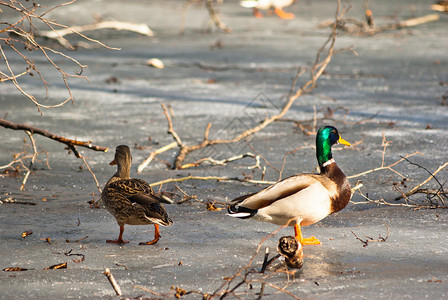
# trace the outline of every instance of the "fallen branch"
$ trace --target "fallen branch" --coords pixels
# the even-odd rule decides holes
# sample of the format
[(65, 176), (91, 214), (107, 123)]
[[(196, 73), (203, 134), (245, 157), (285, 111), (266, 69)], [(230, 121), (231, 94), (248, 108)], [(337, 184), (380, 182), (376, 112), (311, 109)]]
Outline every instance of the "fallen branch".
[[(426, 168), (424, 168), (430, 175), (428, 178), (413, 188), (409, 191), (400, 196), (396, 197), (395, 200), (398, 200), (416, 193), (424, 193), (438, 195), (436, 194), (444, 195), (446, 198), (447, 196), (448, 191), (444, 189), (442, 184), (439, 182), (435, 176), (438, 173), (447, 166), (448, 166), (448, 162), (446, 162), (446, 163), (440, 166), (439, 167), (434, 173), (429, 172)], [(437, 191), (434, 191), (419, 189), (433, 178), (437, 181), (440, 187)]]
[[(400, 21), (394, 23), (377, 26), (373, 23), (373, 16), (371, 10), (365, 10), (365, 20), (359, 20), (351, 18), (343, 19), (340, 21), (339, 26), (340, 29), (352, 35), (367, 36), (371, 36), (387, 31), (395, 30), (405, 28), (418, 26), (427, 23), (436, 21), (440, 19), (440, 16), (437, 14), (430, 14), (423, 16)], [(334, 26), (335, 21), (324, 21), (319, 24), (318, 27), (321, 28), (330, 26)]]
[(363, 202), (357, 202), (349, 201), (354, 205), (356, 205), (370, 203), (379, 205), (396, 206), (412, 208), (415, 210), (424, 209), (429, 209), (438, 208), (447, 209), (448, 207), (447, 205), (441, 206), (439, 205), (438, 204), (436, 208), (433, 204), (428, 205), (420, 204), (413, 202), (411, 202), (415, 204), (409, 204), (410, 200), (405, 198), (406, 199), (406, 203), (392, 203), (388, 202), (382, 198), (380, 199), (375, 200), (370, 198), (361, 191), (361, 189), (358, 189), (358, 193), (367, 201)]
[(355, 236), (357, 240), (361, 241), (363, 243), (363, 247), (367, 247), (370, 242), (386, 242), (390, 234), (390, 231), (388, 226), (385, 222), (384, 225), (385, 225), (387, 230), (387, 234), (386, 237), (382, 237), (380, 233), (378, 239), (374, 239), (370, 237), (366, 236), (365, 237), (366, 239), (364, 240), (362, 239), (356, 234), (352, 231), (351, 231), (354, 236)]
[(385, 155), (387, 147), (391, 142), (392, 141), (387, 141), (385, 134), (383, 132), (382, 143), (383, 148), (382, 155), (381, 166), (376, 168), (371, 169), (354, 175), (347, 176), (347, 178), (356, 178), (370, 173), (379, 171), (384, 170), (389, 170), (403, 178), (405, 178), (406, 177), (394, 169), (392, 168), (395, 166), (406, 159), (415, 155), (424, 155), (416, 150), (413, 154), (408, 154), (400, 159), (386, 166), (385, 163)]
[(34, 206), (38, 204), (34, 203), (36, 202), (24, 201), (14, 199), (11, 197), (7, 197), (7, 198), (0, 200), (0, 204), (9, 204), (7, 203), (14, 204), (26, 205), (30, 205)]
[(152, 152), (138, 167), (137, 170), (138, 174), (142, 172), (144, 168), (146, 168), (149, 164), (157, 155), (162, 153), (176, 146), (178, 144), (175, 142), (173, 142), (169, 144)]
[(11, 129), (16, 130), (22, 130), (30, 132), (32, 134), (38, 134), (48, 138), (64, 144), (72, 150), (77, 158), (81, 158), (81, 156), (75, 147), (78, 146), (88, 148), (92, 150), (97, 151), (107, 152), (109, 148), (93, 145), (91, 140), (86, 142), (69, 139), (62, 136), (56, 135), (42, 129), (25, 124), (14, 123), (4, 119), (0, 119), (0, 126)]
[(156, 182), (150, 184), (151, 187), (173, 182), (181, 182), (189, 180), (206, 180), (227, 181), (234, 181), (251, 183), (258, 184), (263, 184), (270, 185), (276, 183), (276, 181), (265, 181), (248, 179), (236, 177), (229, 177), (207, 176), (196, 176), (190, 175), (188, 176), (176, 178), (170, 178)]
[[(82, 32), (98, 30), (105, 29), (112, 29), (120, 31), (128, 31), (133, 32), (150, 37), (152, 37), (156, 34), (149, 28), (147, 24), (143, 23), (140, 24), (127, 22), (115, 21), (100, 21), (95, 23), (86, 25), (65, 27), (64, 29), (44, 31), (39, 32), (39, 35), (46, 38), (53, 39), (57, 40), (60, 44), (67, 48), (72, 48), (66, 39), (62, 38), (65, 36), (71, 34), (76, 34), (80, 35)], [(112, 48), (116, 50), (118, 48)]]
[(196, 167), (203, 163), (208, 162), (214, 165), (225, 165), (229, 162), (231, 162), (242, 159), (247, 157), (251, 157), (255, 159), (257, 163), (253, 166), (249, 166), (248, 169), (260, 168), (259, 164), (260, 162), (260, 157), (259, 155), (255, 155), (251, 153), (247, 153), (245, 154), (244, 154), (233, 156), (229, 158), (221, 160), (217, 160), (210, 157), (206, 157), (192, 163), (182, 165), (182, 169), (188, 169), (186, 168)]

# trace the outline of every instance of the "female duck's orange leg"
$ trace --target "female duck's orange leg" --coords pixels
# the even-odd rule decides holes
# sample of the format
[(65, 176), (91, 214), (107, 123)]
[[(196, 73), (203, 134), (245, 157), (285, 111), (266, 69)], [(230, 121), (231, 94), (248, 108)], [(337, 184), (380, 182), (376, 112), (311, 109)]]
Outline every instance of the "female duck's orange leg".
[(292, 13), (288, 13), (284, 11), (280, 8), (275, 8), (275, 10), (274, 10), (278, 17), (280, 17), (282, 19), (294, 19), (294, 14)]
[(159, 225), (155, 224), (154, 223), (155, 229), (155, 235), (154, 240), (153, 240), (149, 242), (145, 242), (147, 243), (143, 242), (139, 243), (139, 245), (149, 245), (156, 244), (161, 237), (161, 236), (159, 232)]
[(295, 238), (303, 245), (318, 245), (322, 243), (315, 237), (314, 236), (309, 238), (303, 238), (300, 225), (296, 224), (294, 228), (295, 232)]
[(262, 18), (264, 17), (262, 13), (260, 13), (260, 12), (257, 8), (253, 8), (253, 15), (257, 18)]
[(120, 231), (118, 239), (114, 240), (109, 240), (105, 241), (108, 243), (121, 244), (125, 244), (130, 242), (128, 241), (123, 240), (122, 236), (123, 236), (124, 229), (124, 225), (122, 226), (120, 226)]

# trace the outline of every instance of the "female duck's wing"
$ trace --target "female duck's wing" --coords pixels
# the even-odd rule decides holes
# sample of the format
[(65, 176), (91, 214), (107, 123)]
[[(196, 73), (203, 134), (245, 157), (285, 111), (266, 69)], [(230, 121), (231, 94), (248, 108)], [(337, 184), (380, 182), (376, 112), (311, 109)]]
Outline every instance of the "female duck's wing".
[(300, 191), (309, 187), (314, 184), (319, 183), (326, 189), (328, 190), (330, 194), (336, 191), (336, 184), (324, 176), (315, 174), (300, 174), (292, 176), (280, 181), (275, 184), (264, 189), (257, 193), (239, 197), (233, 200), (237, 202), (236, 206), (246, 208), (250, 210), (257, 210), (266, 207), (279, 200), (300, 192)]
[(112, 189), (114, 197), (122, 199), (122, 201), (127, 202), (130, 207), (132, 205), (134, 212), (144, 214), (144, 217), (152, 221), (153, 223), (165, 226), (171, 225), (172, 222), (162, 204), (160, 203), (161, 199), (153, 194), (153, 190), (145, 181), (138, 179), (123, 179), (114, 182), (107, 186), (108, 189)]
[(160, 203), (161, 199), (154, 195), (152, 188), (145, 181), (138, 179), (122, 179), (112, 183), (108, 185), (107, 189), (114, 189), (115, 193), (123, 196), (133, 203), (137, 203), (144, 206), (149, 205), (156, 203)]

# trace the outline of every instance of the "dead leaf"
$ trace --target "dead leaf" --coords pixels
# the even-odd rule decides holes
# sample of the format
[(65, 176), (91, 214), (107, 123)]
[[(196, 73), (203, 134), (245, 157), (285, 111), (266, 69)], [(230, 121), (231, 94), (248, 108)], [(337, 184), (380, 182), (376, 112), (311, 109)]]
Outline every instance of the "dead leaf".
[(179, 298), (185, 295), (186, 293), (187, 295), (187, 291), (185, 289), (178, 287), (176, 287), (172, 286), (171, 289), (175, 291), (175, 298)]
[(29, 231), (26, 231), (22, 233), (22, 237), (24, 238), (34, 233), (33, 232), (32, 230), (27, 230)]
[(48, 243), (49, 244), (53, 244), (51, 241), (50, 237), (47, 237), (43, 239), (40, 239)]
[(223, 209), (224, 208), (219, 208), (214, 205), (214, 203), (208, 202), (207, 203), (207, 210), (212, 211), (219, 211)]
[(3, 270), (3, 271), (8, 272), (23, 271), (31, 270), (29, 269), (18, 267), (8, 267), (4, 269)]
[(53, 265), (49, 267), (44, 268), (44, 270), (53, 269), (66, 269), (67, 267), (67, 262), (63, 262), (65, 263), (61, 263), (59, 264)]
[(110, 77), (105, 80), (105, 82), (110, 84), (115, 83), (120, 83), (120, 80), (117, 78), (119, 77), (113, 76)]

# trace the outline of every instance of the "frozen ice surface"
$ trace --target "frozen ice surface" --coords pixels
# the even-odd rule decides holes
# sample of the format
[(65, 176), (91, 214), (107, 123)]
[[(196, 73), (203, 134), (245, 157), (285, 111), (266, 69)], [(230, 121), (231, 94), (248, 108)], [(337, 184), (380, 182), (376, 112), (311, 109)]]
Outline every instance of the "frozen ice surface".
[[(220, 32), (203, 33), (209, 16), (203, 7), (192, 6), (187, 10), (184, 34), (179, 34), (184, 1), (127, 1), (79, 1), (52, 12), (51, 16), (68, 24), (89, 24), (94, 12), (123, 21), (146, 22), (158, 35), (150, 39), (129, 33), (105, 31), (90, 33), (93, 37), (123, 50), (80, 49), (69, 54), (90, 67), (86, 71), (91, 83), (70, 80), (75, 102), (58, 109), (44, 110), (43, 116), (9, 84), (0, 85), (1, 112), (11, 121), (30, 124), (64, 136), (87, 140), (112, 148), (107, 154), (80, 149), (103, 185), (115, 170), (107, 164), (112, 160), (115, 145), (131, 145), (134, 161), (132, 175), (153, 182), (171, 177), (191, 175), (241, 176), (245, 173), (260, 179), (261, 171), (247, 169), (254, 162), (249, 159), (221, 166), (175, 171), (167, 169), (165, 162), (172, 163), (174, 152), (163, 153), (139, 175), (135, 169), (151, 151), (172, 142), (160, 103), (170, 104), (174, 111), (174, 127), (186, 143), (200, 143), (207, 123), (213, 122), (209, 138), (221, 138), (253, 125), (282, 106), (298, 66), (309, 66), (328, 33), (328, 29), (317, 29), (316, 24), (334, 16), (335, 1), (301, 1), (289, 9), (297, 15), (294, 21), (282, 21), (275, 17), (258, 20), (234, 1), (225, 1), (219, 7), (223, 19), (234, 31), (228, 35)], [(1, 177), (0, 197), (32, 202), (37, 205), (0, 204), (0, 268), (19, 267), (31, 269), (23, 272), (0, 272), (0, 299), (113, 298), (114, 292), (102, 272), (108, 266), (127, 297), (155, 296), (135, 287), (140, 286), (162, 294), (169, 294), (171, 286), (211, 293), (249, 261), (261, 240), (278, 228), (274, 225), (230, 218), (222, 211), (207, 211), (204, 204), (193, 202), (165, 206), (175, 224), (161, 229), (162, 239), (155, 246), (138, 246), (153, 237), (153, 226), (125, 226), (125, 238), (131, 241), (125, 246), (110, 245), (104, 241), (118, 236), (118, 226), (106, 210), (89, 208), (88, 201), (99, 196), (90, 174), (72, 154), (68, 155), (61, 144), (36, 136), (38, 150), (48, 152), (51, 169), (46, 167), (45, 154), (41, 154), (24, 192), (19, 191), (21, 178)], [(446, 161), (448, 145), (448, 108), (440, 104), (448, 82), (447, 35), (448, 16), (441, 14), (439, 21), (371, 37), (353, 37), (342, 34), (337, 41), (337, 47), (354, 46), (358, 56), (346, 52), (336, 55), (312, 94), (299, 98), (286, 115), (287, 119), (312, 120), (314, 105), (319, 113), (331, 108), (337, 121), (318, 121), (336, 125), (345, 139), (351, 142), (364, 140), (357, 148), (334, 151), (334, 156), (347, 176), (380, 166), (382, 157), (382, 133), (391, 141), (384, 158), (387, 165), (417, 150), (424, 156), (413, 156), (411, 160), (433, 171)], [(448, 217), (446, 209), (413, 209), (405, 207), (350, 203), (344, 210), (304, 229), (305, 236), (315, 235), (324, 243), (319, 246), (305, 246), (305, 266), (291, 278), (282, 273), (270, 277), (267, 281), (303, 299), (423, 299), (448, 299)], [(306, 136), (291, 123), (277, 121), (251, 139), (250, 145), (274, 166), (281, 168), (284, 153), (303, 147), (287, 158), (283, 177), (300, 172), (312, 172), (316, 166), (313, 136)], [(202, 201), (228, 201), (240, 195), (260, 190), (262, 186), (234, 182), (186, 181), (177, 185)], [(371, 4), (377, 23), (387, 23), (394, 14), (407, 18), (431, 13), (428, 1), (377, 1)], [(392, 172), (382, 171), (351, 180), (353, 186), (359, 178), (364, 185), (363, 192), (373, 199), (383, 198), (392, 203), (397, 195), (391, 184), (402, 180)], [(6, 164), (23, 146), (24, 133), (1, 129), (0, 165)], [(189, 161), (206, 156), (224, 158), (252, 150), (244, 143), (203, 150), (188, 157)], [(430, 176), (424, 170), (404, 162), (395, 168), (409, 179), (406, 185), (413, 186)], [(56, 71), (46, 77), (52, 83), (48, 103), (55, 103), (66, 93)], [(385, 223), (391, 232), (386, 242), (373, 242), (366, 247), (353, 236), (378, 238), (387, 234)], [(283, 229), (264, 243), (273, 253), (280, 236), (293, 234), (292, 229)], [(245, 284), (236, 291), (250, 292), (242, 298), (256, 298), (261, 284), (254, 282), (252, 291)], [(161, 59), (167, 66), (161, 70), (145, 66), (145, 60), (155, 57)], [(264, 298), (283, 299), (286, 295), (266, 285)], [(23, 87), (44, 96), (42, 89), (31, 80), (23, 79)], [(355, 3), (348, 16), (362, 17), (361, 5)], [(68, 262), (68, 269), (48, 270), (43, 268), (63, 262)], [(268, 167), (267, 180), (278, 180), (278, 173)], [(260, 268), (263, 257), (262, 252), (255, 257), (253, 268)], [(446, 168), (436, 176), (444, 184), (448, 177)], [(84, 261), (75, 263), (81, 256), (65, 256), (70, 250), (85, 257)], [(32, 229), (33, 235), (21, 239), (21, 233)], [(163, 189), (180, 193), (172, 183)], [(420, 203), (426, 199), (420, 194), (411, 198)], [(356, 193), (352, 202), (364, 202), (363, 198)], [(113, 75), (118, 83), (105, 83)], [(252, 274), (248, 279), (260, 279), (260, 275)], [(20, 66), (18, 60), (10, 60), (13, 66)], [(197, 293), (187, 298), (201, 298)]]

